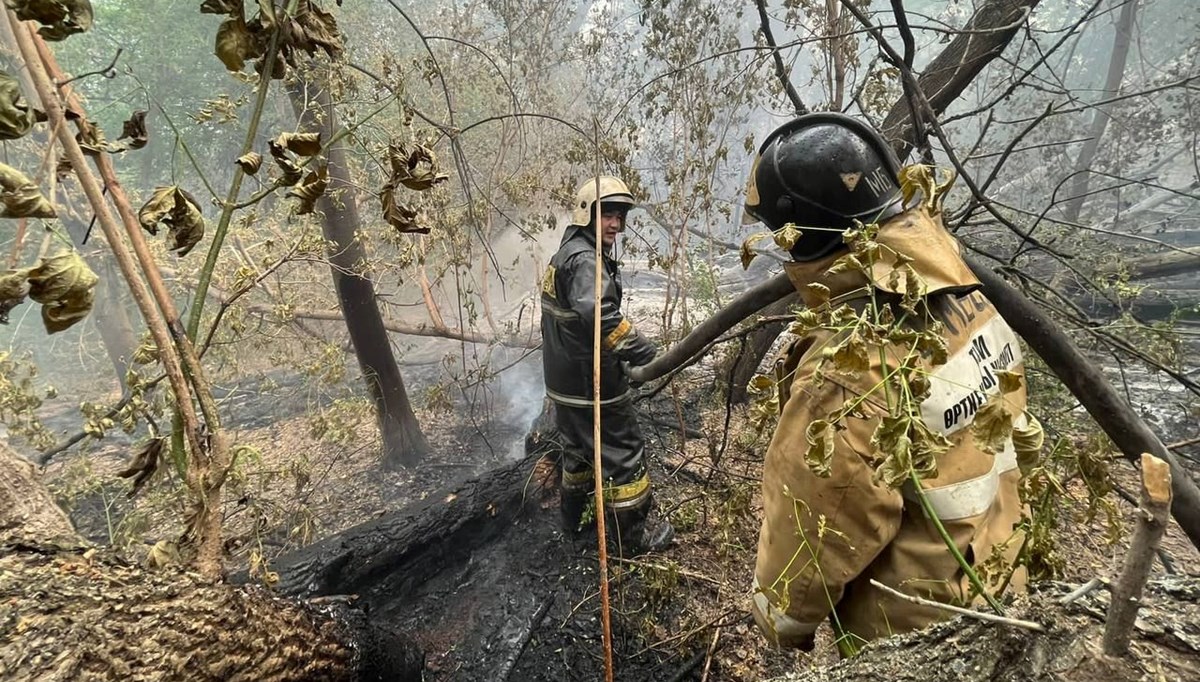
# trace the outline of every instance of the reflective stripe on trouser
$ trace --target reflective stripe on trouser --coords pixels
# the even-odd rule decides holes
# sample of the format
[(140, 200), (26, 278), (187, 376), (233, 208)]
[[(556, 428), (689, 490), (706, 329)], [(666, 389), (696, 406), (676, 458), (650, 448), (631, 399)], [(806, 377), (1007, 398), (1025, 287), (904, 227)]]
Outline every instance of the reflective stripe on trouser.
[[(602, 478), (606, 483), (605, 500), (613, 511), (641, 506), (648, 502), (650, 494), (649, 478), (643, 463), (644, 442), (632, 401), (627, 400), (602, 406), (601, 421), (601, 452)], [(581, 408), (558, 404), (556, 408), (556, 421), (564, 442), (562, 485), (564, 494), (587, 494), (593, 491), (593, 414), (591, 408)]]

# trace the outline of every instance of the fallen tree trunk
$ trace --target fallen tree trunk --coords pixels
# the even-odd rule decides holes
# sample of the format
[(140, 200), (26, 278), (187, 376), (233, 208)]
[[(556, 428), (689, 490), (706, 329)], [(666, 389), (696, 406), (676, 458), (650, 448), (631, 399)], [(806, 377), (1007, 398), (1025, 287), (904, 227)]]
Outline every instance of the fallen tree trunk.
[(1200, 489), (1173, 453), (1169, 451), (1128, 403), (1124, 402), (1115, 389), (1095, 364), (1089, 361), (1053, 320), (991, 269), (969, 258), (967, 262), (983, 284), (985, 294), (1012, 328), (1042, 359), (1082, 405), (1130, 462), (1139, 464), (1142, 453), (1149, 453), (1170, 464), (1172, 490), (1175, 502), (1172, 506), (1172, 514), (1195, 547), (1200, 548)]
[[(430, 496), (421, 504), (393, 512), (293, 552), (278, 560), (273, 567), (281, 577), (275, 589), (284, 594), (308, 597), (321, 595), (358, 594), (368, 597), (384, 594), (389, 602), (401, 601), (416, 588), (458, 559), (502, 532), (520, 509), (523, 496), (535, 486), (530, 481), (534, 466), (542, 453), (535, 453)], [(235, 582), (247, 579), (244, 573), (234, 577)]]
[(698, 355), (713, 341), (751, 315), (792, 293), (794, 289), (786, 274), (780, 274), (744, 292), (724, 307), (694, 328), (692, 332), (648, 364), (631, 370), (630, 377), (634, 382), (645, 382), (660, 378), (676, 369), (693, 363), (699, 359)]
[(1185, 252), (1175, 251), (1134, 259), (1121, 264), (1106, 265), (1098, 269), (1100, 275), (1114, 279), (1124, 273), (1133, 281), (1171, 276), (1200, 270), (1200, 248), (1190, 248)]
[(0, 624), (0, 669), (7, 680), (151, 679), (300, 681), (307, 680), (420, 680), (424, 666), (421, 650), (406, 636), (368, 624), (364, 613), (343, 602), (308, 604), (279, 598), (260, 588), (241, 589), (178, 569), (146, 570), (108, 552), (92, 548), (75, 530), (38, 480), (33, 465), (0, 444)]

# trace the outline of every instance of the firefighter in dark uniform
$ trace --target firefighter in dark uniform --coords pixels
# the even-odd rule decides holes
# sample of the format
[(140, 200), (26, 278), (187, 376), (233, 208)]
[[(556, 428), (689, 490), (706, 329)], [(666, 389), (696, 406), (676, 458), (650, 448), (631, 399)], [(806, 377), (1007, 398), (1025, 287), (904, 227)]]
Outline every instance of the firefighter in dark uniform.
[(621, 311), (622, 291), (619, 264), (611, 254), (618, 234), (624, 231), (626, 214), (636, 205), (626, 184), (614, 176), (587, 179), (578, 189), (571, 221), (544, 275), (541, 292), (544, 379), (547, 397), (554, 403), (557, 426), (563, 445), (561, 488), (563, 524), (570, 531), (578, 530), (594, 493), (593, 458), (593, 360), (595, 276), (595, 200), (600, 200), (602, 253), (600, 392), (602, 477), (605, 483), (605, 506), (615, 524), (614, 535), (620, 554), (630, 556), (667, 547), (675, 534), (670, 524), (653, 513), (651, 485), (644, 457), (645, 444), (633, 403), (634, 394), (624, 368), (647, 364), (656, 356), (656, 346), (636, 331)]

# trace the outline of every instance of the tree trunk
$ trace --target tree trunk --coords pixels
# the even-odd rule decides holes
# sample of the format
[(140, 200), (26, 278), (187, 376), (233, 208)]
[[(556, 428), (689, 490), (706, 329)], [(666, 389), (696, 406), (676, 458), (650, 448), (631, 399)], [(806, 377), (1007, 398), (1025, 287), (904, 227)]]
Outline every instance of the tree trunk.
[(0, 627), (0, 668), (10, 680), (179, 679), (206, 681), (233, 680), (420, 680), (424, 666), (421, 650), (406, 636), (369, 625), (363, 612), (338, 602), (316, 605), (281, 599), (261, 588), (240, 589), (177, 569), (149, 571), (86, 544), (37, 478), (34, 466), (7, 447), (0, 444), (0, 621), (12, 627)]
[[(1040, 0), (986, 0), (960, 33), (927, 65), (918, 79), (918, 83), (936, 113), (940, 114), (951, 104), (988, 64), (1002, 53), (1021, 27), (1020, 18), (1039, 4)], [(885, 118), (881, 130), (901, 160), (905, 159), (911, 150), (916, 137), (907, 98), (901, 97)]]
[[(1069, 223), (1077, 222), (1088, 192), (1090, 180), (1090, 171), (1109, 121), (1109, 112), (1114, 105), (1110, 103), (1096, 107), (1087, 140), (1082, 147), (1074, 165), (1071, 184), (1067, 195), (1069, 199), (1065, 209), (1065, 221)], [(1108, 99), (1118, 94), (1126, 67), (1137, 10), (1138, 0), (1126, 0), (1116, 24), (1113, 46), (1104, 88), (1097, 96), (1101, 99)]]
[[(323, 235), (332, 245), (329, 252), (333, 282), (354, 350), (376, 410), (383, 447), (384, 467), (392, 470), (417, 464), (430, 449), (411, 406), (376, 300), (373, 283), (361, 270), (366, 262), (365, 252), (354, 236), (360, 224), (354, 186), (350, 178), (344, 143), (339, 142), (330, 146), (327, 152), (329, 179), (328, 191), (316, 203), (323, 215)], [(302, 129), (320, 132), (324, 141), (330, 140), (339, 128), (334, 107), (327, 92), (314, 80), (310, 78), (288, 86), (288, 94)], [(336, 202), (329, 197), (335, 193), (340, 194)]]
[(122, 395), (127, 390), (126, 379), (132, 356), (138, 345), (138, 341), (127, 309), (121, 297), (121, 290), (115, 285), (118, 281), (116, 272), (110, 258), (101, 257), (104, 275), (99, 284), (99, 291), (96, 298), (96, 308), (92, 317), (114, 370)]
[[(788, 326), (787, 321), (777, 321), (765, 325), (751, 332), (746, 338), (744, 347), (734, 361), (729, 380), (730, 401), (735, 404), (745, 403), (749, 396), (747, 388), (750, 381), (758, 371), (763, 359), (778, 338)], [(761, 315), (767, 317), (786, 315), (791, 307), (800, 303), (799, 295), (795, 292), (762, 309)]]

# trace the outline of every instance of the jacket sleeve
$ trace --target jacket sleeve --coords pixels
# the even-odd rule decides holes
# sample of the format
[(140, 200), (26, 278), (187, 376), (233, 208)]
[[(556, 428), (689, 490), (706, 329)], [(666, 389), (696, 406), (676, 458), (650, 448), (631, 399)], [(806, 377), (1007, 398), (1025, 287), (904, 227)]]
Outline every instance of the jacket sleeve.
[(862, 573), (898, 533), (904, 504), (900, 491), (873, 484), (873, 470), (866, 459), (877, 419), (847, 418), (836, 434), (830, 477), (817, 477), (804, 460), (809, 446), (805, 430), (813, 420), (824, 419), (854, 394), (830, 378), (814, 383), (810, 368), (802, 364), (791, 381), (791, 395), (783, 406), (778, 426), (767, 452), (763, 478), (763, 517), (758, 546), (752, 608), (757, 625), (774, 645), (810, 649), (814, 633), (840, 601), (847, 585)]
[[(601, 344), (602, 354), (614, 354), (621, 360), (633, 366), (648, 364), (657, 354), (656, 346), (638, 332), (620, 310), (615, 286), (605, 269), (601, 267)], [(584, 328), (590, 331), (594, 324), (594, 298), (595, 264), (591, 258), (582, 256), (571, 259), (569, 270), (570, 281), (567, 287), (568, 307), (578, 314)]]

